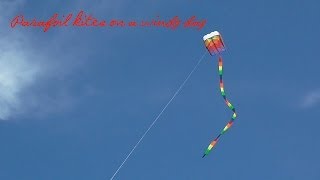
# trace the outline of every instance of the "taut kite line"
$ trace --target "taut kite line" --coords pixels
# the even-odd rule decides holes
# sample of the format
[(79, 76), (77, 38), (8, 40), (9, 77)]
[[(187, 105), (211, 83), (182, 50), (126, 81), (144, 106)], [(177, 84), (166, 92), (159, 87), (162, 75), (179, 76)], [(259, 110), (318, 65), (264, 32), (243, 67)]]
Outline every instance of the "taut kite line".
[(205, 46), (209, 52), (211, 56), (218, 55), (218, 68), (220, 80), (220, 88), (221, 94), (224, 99), (226, 104), (233, 112), (231, 119), (217, 137), (210, 143), (203, 156), (204, 157), (209, 154), (212, 149), (216, 144), (221, 136), (222, 135), (232, 126), (237, 115), (234, 107), (229, 101), (226, 96), (224, 88), (223, 77), (222, 79), (223, 71), (223, 60), (221, 54), (222, 51), (225, 51), (225, 47), (221, 36), (219, 32), (218, 31), (214, 31), (204, 36), (203, 38)]
[(189, 79), (198, 67), (202, 60), (206, 54), (205, 52), (200, 59), (199, 59), (197, 63), (191, 71), (186, 78), (179, 87), (176, 91), (171, 98), (163, 108), (161, 111), (150, 125), (141, 137), (137, 142), (135, 145), (126, 157), (122, 162), (121, 164), (110, 179), (111, 180), (115, 179), (114, 178), (126, 162), (131, 155), (135, 150), (140, 143), (148, 133), (150, 130), (158, 120), (164, 112), (166, 109), (174, 99), (179, 93)]
[[(203, 38), (205, 45), (211, 56), (215, 55), (219, 55), (219, 61), (218, 65), (220, 80), (220, 88), (222, 96), (224, 99), (227, 105), (233, 112), (232, 118), (221, 132), (210, 144), (204, 154), (203, 157), (209, 154), (209, 153), (218, 141), (221, 135), (225, 133), (232, 125), (237, 115), (236, 114), (235, 109), (231, 103), (230, 103), (226, 97), (225, 91), (224, 90), (224, 86), (222, 77), (223, 71), (221, 52), (226, 50), (223, 41), (219, 32), (215, 31), (208, 34), (203, 37)], [(169, 105), (179, 93), (191, 76), (197, 68), (201, 62), (205, 55), (204, 53), (203, 56), (199, 59), (197, 64), (196, 64), (192, 70), (173, 95), (172, 97), (157, 116), (144, 133), (131, 150), (110, 179), (111, 180), (115, 179), (114, 178), (140, 143), (159, 119)]]

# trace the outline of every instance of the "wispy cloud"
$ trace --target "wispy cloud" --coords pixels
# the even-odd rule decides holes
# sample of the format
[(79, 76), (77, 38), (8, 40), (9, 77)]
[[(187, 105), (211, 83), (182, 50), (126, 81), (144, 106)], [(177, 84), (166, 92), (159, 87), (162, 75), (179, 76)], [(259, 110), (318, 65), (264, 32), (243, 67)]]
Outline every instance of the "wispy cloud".
[[(0, 118), (5, 119), (9, 116), (12, 111), (20, 106), (20, 102), (18, 97), (20, 93), (35, 81), (37, 73), (39, 72), (38, 66), (34, 63), (28, 62), (28, 54), (23, 51), (18, 51), (15, 49), (18, 45), (13, 45), (12, 38), (10, 42), (5, 41), (7, 40), (0, 40)], [(12, 47), (8, 47), (8, 43), (10, 43)], [(2, 48), (4, 44), (6, 48)]]
[[(95, 48), (89, 48), (88, 44), (93, 43), (92, 36), (86, 36), (85, 33), (79, 38), (79, 32), (71, 28), (67, 31), (54, 29), (46, 34), (38, 34), (34, 36), (33, 32), (39, 33), (37, 29), (25, 28), (27, 29), (19, 28), (12, 29), (9, 27), (10, 19), (15, 16), (18, 10), (26, 6), (29, 1), (23, 0), (0, 0), (0, 40), (0, 119), (5, 120), (21, 116), (34, 117), (41, 117), (71, 109), (80, 101), (86, 98), (86, 84), (77, 85), (76, 92), (70, 78), (74, 77), (72, 73), (77, 73), (78, 68), (84, 67), (87, 62), (88, 57), (92, 54), (96, 54)], [(106, 17), (106, 14), (114, 14), (115, 12), (108, 12), (102, 7), (109, 7), (108, 4), (95, 3), (91, 4), (80, 2), (72, 3), (71, 10), (85, 8), (89, 13), (94, 11), (96, 16)], [(45, 15), (46, 11), (40, 13), (39, 18)], [(30, 17), (38, 15), (35, 14), (29, 14)], [(122, 6), (122, 3), (118, 3), (117, 6)], [(59, 11), (59, 7), (53, 11)], [(47, 16), (51, 15), (49, 11)], [(60, 7), (65, 11), (64, 7)]]
[(320, 89), (318, 89), (313, 91), (312, 91), (308, 93), (303, 97), (302, 106), (304, 108), (309, 108), (320, 104)]
[[(21, 103), (19, 95), (22, 92), (30, 85), (35, 81), (36, 77), (39, 72), (39, 68), (38, 63), (29, 61), (34, 57), (29, 50), (28, 45), (24, 43), (25, 38), (19, 35), (19, 33), (13, 34), (3, 28), (0, 31), (1, 38), (0, 39), (0, 119), (6, 119), (10, 117), (11, 113), (20, 107)], [(4, 18), (8, 16), (12, 11), (12, 7), (16, 7), (22, 3), (22, 1), (4, 1), (0, 3), (0, 17)]]
[(61, 80), (65, 79), (68, 74), (68, 70), (72, 69), (77, 63), (68, 62), (68, 64), (64, 63), (65, 59), (70, 57), (70, 53), (65, 53), (62, 58), (58, 54), (62, 52), (63, 44), (55, 42), (65, 38), (60, 33), (51, 39), (46, 37), (48, 41), (44, 48), (33, 40), (32, 33), (26, 36), (17, 30), (10, 29), (8, 23), (9, 19), (15, 15), (17, 9), (24, 5), (25, 1), (21, 0), (0, 1), (0, 25), (5, 28), (0, 28), (0, 114), (0, 120), (7, 120), (18, 115), (24, 114), (28, 114), (28, 116), (41, 115), (68, 109), (73, 104), (75, 99), (69, 89), (57, 87), (51, 94), (44, 88), (48, 83), (58, 79)]

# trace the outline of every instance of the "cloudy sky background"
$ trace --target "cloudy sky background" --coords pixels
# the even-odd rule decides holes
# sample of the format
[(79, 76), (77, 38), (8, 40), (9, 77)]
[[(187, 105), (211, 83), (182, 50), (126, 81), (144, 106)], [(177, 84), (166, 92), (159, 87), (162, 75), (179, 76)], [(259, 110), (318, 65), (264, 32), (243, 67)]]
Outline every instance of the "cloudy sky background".
[[(319, 154), (320, 147), (318, 130), (319, 124), (318, 118), (320, 104), (319, 59), (317, 55), (320, 27), (318, 21), (320, 17), (319, 2), (312, 0), (307, 2), (293, 1), (230, 1), (226, 2), (198, 1), (123, 1), (67, 2), (43, 1), (31, 2), (16, 0), (0, 2), (0, 140), (0, 179), (12, 180), (29, 179), (84, 179), (109, 179), (127, 154), (197, 62), (205, 50), (202, 40), (203, 35), (217, 29), (223, 34), (227, 49), (224, 54), (226, 90), (231, 101), (238, 110), (239, 116), (237, 123), (221, 140), (216, 149), (205, 159), (200, 158), (208, 144), (224, 126), (231, 115), (219, 93), (216, 60), (207, 55), (186, 85), (118, 174), (117, 179), (206, 179), (210, 178), (225, 179), (289, 179), (320, 179)], [(27, 18), (47, 19), (55, 13), (63, 14), (76, 13), (83, 10), (101, 19), (151, 20), (157, 16), (166, 20), (178, 15), (182, 21), (194, 15), (201, 19), (206, 19), (208, 24), (201, 30), (180, 28), (174, 31), (163, 28), (52, 28), (45, 34), (41, 28), (10, 28), (10, 22), (15, 15), (22, 14)]]

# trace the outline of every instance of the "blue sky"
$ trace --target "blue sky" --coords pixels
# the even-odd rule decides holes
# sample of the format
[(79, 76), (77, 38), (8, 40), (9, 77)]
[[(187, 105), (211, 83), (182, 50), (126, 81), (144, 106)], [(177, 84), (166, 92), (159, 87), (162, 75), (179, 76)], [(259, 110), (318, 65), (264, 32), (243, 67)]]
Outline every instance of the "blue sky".
[[(278, 180), (320, 179), (319, 155), (320, 147), (318, 128), (320, 124), (318, 118), (320, 103), (319, 64), (317, 52), (320, 35), (318, 0), (303, 2), (297, 0), (285, 1), (235, 1), (155, 1), (74, 1), (70, 2), (17, 0), (0, 2), (0, 120), (0, 179), (9, 180), (68, 180), (109, 179), (135, 144), (205, 51), (201, 36), (216, 29), (222, 33), (227, 49), (224, 54), (224, 75), (226, 90), (239, 115), (237, 121), (207, 158), (200, 158), (208, 144), (223, 128), (233, 113), (226, 107), (219, 92), (217, 60), (207, 55), (185, 86), (114, 179), (181, 179)], [(53, 28), (45, 33), (39, 28), (9, 28), (10, 20), (18, 14), (45, 19), (57, 12), (61, 14), (76, 13), (83, 10), (99, 18), (108, 20), (114, 18), (124, 19), (149, 20), (159, 16), (167, 20), (177, 15), (183, 20), (194, 15), (208, 22), (202, 30), (180, 28), (174, 31), (163, 28)]]

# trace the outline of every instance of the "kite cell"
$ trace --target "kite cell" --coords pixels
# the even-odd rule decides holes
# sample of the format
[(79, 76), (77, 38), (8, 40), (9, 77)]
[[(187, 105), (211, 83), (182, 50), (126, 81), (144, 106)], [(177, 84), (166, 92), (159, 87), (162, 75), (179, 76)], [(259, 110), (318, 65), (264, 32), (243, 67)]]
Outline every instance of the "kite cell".
[(218, 55), (218, 65), (220, 89), (222, 97), (223, 97), (227, 106), (232, 110), (233, 114), (230, 120), (224, 128), (216, 138), (210, 143), (203, 156), (204, 157), (210, 153), (210, 152), (217, 143), (222, 135), (232, 126), (237, 115), (234, 107), (229, 101), (226, 96), (225, 90), (224, 89), (224, 85), (222, 77), (223, 73), (223, 60), (221, 54), (221, 52), (225, 51), (225, 47), (221, 36), (219, 32), (218, 31), (214, 31), (204, 36), (203, 38), (205, 45), (211, 56)]

